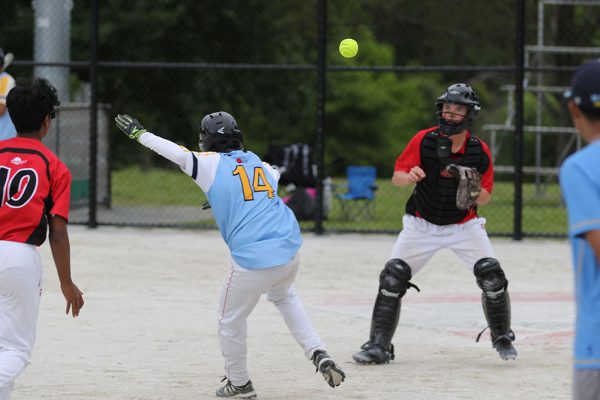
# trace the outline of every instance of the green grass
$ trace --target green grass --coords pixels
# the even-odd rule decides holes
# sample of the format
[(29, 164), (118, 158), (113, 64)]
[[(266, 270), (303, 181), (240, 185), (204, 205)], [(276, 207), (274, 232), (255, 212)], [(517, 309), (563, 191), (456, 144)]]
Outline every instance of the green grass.
[(144, 172), (140, 167), (131, 167), (112, 172), (112, 204), (116, 206), (147, 205), (182, 206), (196, 206), (205, 202), (206, 198), (204, 194), (191, 178), (184, 174), (176, 168), (170, 169), (158, 169), (154, 168)]
[[(558, 184), (550, 184), (544, 187), (543, 193), (537, 194), (535, 184), (526, 183), (523, 187), (522, 229), (525, 234), (564, 235), (566, 231), (566, 212), (561, 202), (560, 190)], [(343, 218), (338, 201), (334, 202), (331, 216), (325, 224), (325, 228), (341, 229), (358, 228), (368, 230), (394, 230), (398, 231), (402, 228), (401, 221), (404, 212), (406, 202), (413, 188), (398, 188), (392, 185), (389, 179), (380, 179), (377, 184), (378, 188), (376, 194), (374, 219), (355, 223)], [(513, 233), (514, 213), (514, 184), (510, 182), (495, 182), (492, 200), (489, 204), (479, 207), (479, 214), (487, 219), (487, 228), (490, 233), (508, 235)]]
[[(196, 206), (206, 201), (204, 194), (191, 179), (177, 169), (151, 169), (145, 172), (136, 166), (112, 172), (112, 204), (116, 206), (147, 205), (180, 206)], [(399, 231), (402, 227), (401, 223), (406, 201), (411, 192), (409, 188), (400, 189), (392, 185), (389, 179), (379, 179), (377, 183), (378, 187), (373, 207), (373, 218), (348, 219), (342, 212), (341, 202), (334, 199), (330, 213), (324, 224), (325, 229), (341, 230), (388, 231)], [(565, 235), (566, 231), (566, 211), (562, 205), (559, 187), (556, 183), (545, 185), (542, 193), (537, 193), (534, 183), (526, 183), (523, 187), (523, 234)], [(510, 235), (513, 231), (513, 207), (514, 185), (510, 182), (496, 182), (491, 203), (479, 209), (479, 214), (487, 219), (487, 230), (492, 234)], [(311, 221), (304, 221), (300, 224), (306, 229), (312, 229), (315, 224)], [(341, 185), (344, 179), (335, 179), (334, 183)]]

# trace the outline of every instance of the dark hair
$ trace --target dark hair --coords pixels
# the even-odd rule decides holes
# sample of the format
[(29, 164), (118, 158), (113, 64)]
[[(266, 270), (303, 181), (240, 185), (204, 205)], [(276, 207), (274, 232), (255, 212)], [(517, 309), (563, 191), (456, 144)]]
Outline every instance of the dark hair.
[(587, 108), (579, 107), (580, 110), (584, 115), (587, 119), (593, 122), (599, 122), (600, 120), (600, 110), (596, 109), (591, 109)]
[(26, 133), (35, 132), (41, 129), (44, 120), (46, 116), (55, 117), (55, 107), (60, 105), (56, 89), (52, 86), (48, 80), (40, 78), (36, 78), (31, 81), (26, 83), (18, 82), (15, 87), (10, 90), (7, 96), (6, 105), (12, 121), (18, 133)]

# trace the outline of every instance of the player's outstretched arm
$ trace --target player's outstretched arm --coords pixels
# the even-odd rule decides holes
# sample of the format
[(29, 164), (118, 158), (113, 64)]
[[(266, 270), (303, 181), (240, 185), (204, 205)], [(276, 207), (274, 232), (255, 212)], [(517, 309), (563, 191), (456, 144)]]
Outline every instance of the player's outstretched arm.
[(55, 214), (50, 220), (50, 224), (49, 241), (53, 257), (61, 286), (61, 290), (67, 302), (66, 309), (66, 313), (72, 312), (73, 317), (78, 316), (80, 309), (84, 306), (83, 294), (73, 282), (71, 278), (70, 263), (70, 245), (67, 227), (67, 220)]
[(190, 151), (168, 140), (153, 134), (145, 129), (138, 120), (126, 114), (120, 114), (115, 117), (116, 126), (131, 139), (136, 141), (148, 148), (180, 166), (183, 170), (187, 162), (191, 162)]

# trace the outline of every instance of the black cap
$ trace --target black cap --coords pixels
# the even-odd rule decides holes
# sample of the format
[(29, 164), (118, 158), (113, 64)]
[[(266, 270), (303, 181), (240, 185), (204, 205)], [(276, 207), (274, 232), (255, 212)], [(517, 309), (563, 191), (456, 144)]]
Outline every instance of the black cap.
[(565, 99), (573, 100), (582, 111), (600, 115), (600, 59), (595, 59), (585, 63), (578, 67), (573, 76), (571, 82), (571, 88), (564, 92)]

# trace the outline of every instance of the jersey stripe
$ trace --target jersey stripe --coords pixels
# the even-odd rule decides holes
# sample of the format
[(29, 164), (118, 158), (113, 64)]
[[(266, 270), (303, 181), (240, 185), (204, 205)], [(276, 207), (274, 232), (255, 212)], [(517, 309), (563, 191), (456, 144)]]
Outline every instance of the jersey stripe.
[(49, 181), (51, 180), (50, 178), (50, 174), (49, 161), (44, 154), (39, 151), (33, 149), (17, 148), (3, 148), (5, 149), (0, 149), (0, 153), (7, 152), (19, 153), (30, 154), (34, 154), (39, 156), (44, 162), (46, 166), (46, 174)]
[(194, 153), (190, 152), (193, 162), (193, 167), (191, 177), (194, 180), (196, 180), (198, 171), (198, 161)]

